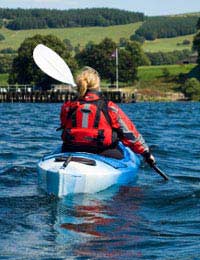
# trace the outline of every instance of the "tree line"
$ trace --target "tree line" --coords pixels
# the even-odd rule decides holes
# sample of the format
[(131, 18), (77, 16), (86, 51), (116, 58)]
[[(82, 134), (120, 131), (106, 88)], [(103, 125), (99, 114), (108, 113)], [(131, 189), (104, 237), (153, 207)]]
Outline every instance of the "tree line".
[(200, 67), (200, 17), (197, 23), (197, 29), (198, 31), (194, 38), (193, 45), (193, 50), (196, 51), (197, 51), (198, 55), (198, 63)]
[[(155, 52), (151, 53), (147, 52), (142, 54), (142, 58), (139, 65), (170, 65), (175, 64), (183, 60), (187, 60), (192, 53), (190, 50), (181, 50), (183, 51), (163, 52)], [(12, 66), (13, 61), (16, 56), (16, 51), (10, 48), (0, 50), (0, 73), (10, 73)], [(90, 64), (90, 66), (93, 66), (93, 58), (88, 59), (87, 55), (92, 56), (91, 52), (93, 51), (93, 55), (97, 63), (96, 47), (98, 50), (99, 45), (95, 46), (93, 43), (88, 43), (85, 48), (81, 52), (79, 48), (76, 52), (75, 59), (80, 64)], [(125, 45), (123, 45), (123, 48), (119, 49), (119, 57), (120, 71), (122, 70), (126, 63), (130, 63), (129, 59), (125, 58), (125, 53), (123, 49)], [(67, 46), (65, 42), (65, 49), (70, 52), (75, 51), (70, 42), (67, 42)], [(107, 77), (108, 78), (114, 82), (115, 76), (115, 71), (113, 67), (112, 74), (109, 71)], [(120, 81), (126, 81), (129, 77), (123, 73), (120, 72)], [(109, 57), (109, 61), (112, 68), (114, 64), (114, 59)], [(102, 64), (99, 64), (98, 60), (98, 68), (101, 72), (103, 69), (101, 68)], [(115, 43), (113, 49), (117, 46)], [(101, 57), (101, 59), (105, 59), (105, 57)], [(107, 73), (107, 67), (105, 73)], [(127, 40), (126, 44), (127, 47)]]
[[(9, 84), (32, 84), (47, 90), (52, 84), (57, 84), (58, 82), (44, 74), (35, 64), (32, 57), (33, 50), (37, 44), (42, 43), (56, 51), (68, 64), (74, 76), (84, 66), (90, 66), (99, 71), (100, 75), (103, 80), (110, 81), (111, 85), (115, 84), (116, 76), (116, 65), (116, 48), (118, 48), (119, 58), (119, 79), (121, 83), (125, 82), (132, 85), (138, 79), (137, 72), (139, 66), (153, 64), (157, 65), (164, 64), (172, 64), (173, 57), (180, 58), (190, 55), (188, 50), (180, 51), (176, 51), (169, 53), (144, 53), (139, 43), (131, 41), (122, 41), (116, 44), (113, 40), (106, 38), (97, 44), (90, 42), (84, 48), (77, 51), (75, 55), (72, 54), (72, 49), (70, 48), (70, 41), (66, 39), (62, 41), (54, 35), (48, 35), (44, 36), (40, 35), (36, 35), (32, 37), (25, 39), (16, 53), (12, 53), (12, 50), (6, 48), (0, 55), (0, 73), (9, 73)], [(200, 83), (193, 85), (194, 81), (186, 78), (186, 83), (183, 82), (181, 91), (190, 99), (199, 99), (200, 88)], [(123, 47), (119, 46), (123, 43)], [(164, 74), (168, 77), (167, 73)]]
[(181, 61), (186, 60), (189, 58), (192, 53), (192, 51), (186, 49), (180, 51), (176, 50), (171, 52), (160, 52), (162, 51), (151, 53), (153, 52), (150, 52), (146, 53), (147, 57), (148, 57), (151, 64), (152, 65), (170, 65), (175, 64)]
[[(67, 57), (67, 62), (70, 63), (70, 67), (75, 71), (79, 67), (86, 65), (90, 66), (101, 72), (102, 78), (111, 80), (112, 85), (115, 80), (115, 55), (114, 51), (118, 48), (119, 56), (119, 75), (120, 81), (125, 82), (137, 79), (137, 67), (144, 65), (158, 65), (175, 64), (179, 61), (186, 59), (191, 55), (191, 51), (187, 50), (168, 52), (145, 53), (138, 42), (129, 41), (123, 38), (117, 43), (116, 43), (110, 39), (106, 38), (98, 44), (90, 41), (84, 48), (73, 47), (69, 39), (65, 39), (62, 41), (58, 38), (52, 35), (45, 36), (37, 35), (31, 38), (27, 38), (21, 45), (18, 51), (14, 50), (11, 48), (2, 49), (0, 52), (0, 73), (11, 73), (10, 78), (10, 83), (30, 84), (35, 79), (25, 78), (25, 74), (30, 74), (29, 72), (25, 73), (25, 71), (36, 66), (29, 61), (32, 60), (32, 54), (31, 52), (36, 44), (41, 42), (48, 45), (64, 57)], [(22, 78), (20, 75), (16, 76), (15, 67), (21, 71)], [(49, 81), (43, 85), (48, 85)], [(26, 62), (28, 59), (28, 65)], [(44, 84), (41, 81), (40, 84)]]
[(0, 22), (2, 19), (6, 19), (5, 25), (8, 29), (15, 30), (29, 29), (52, 28), (80, 27), (97, 26), (106, 26), (126, 24), (133, 23), (144, 20), (144, 14), (139, 12), (134, 12), (122, 10), (111, 8), (97, 8), (75, 9), (68, 10), (42, 9), (16, 9), (0, 8)]
[(3, 54), (5, 55), (0, 54), (0, 73), (10, 73), (12, 66), (13, 60), (15, 56), (13, 55), (7, 55)]
[(200, 80), (199, 82), (200, 76), (199, 77), (200, 73), (200, 17), (197, 22), (197, 33), (194, 38), (193, 43), (193, 51), (196, 51), (198, 54), (198, 59), (197, 61), (198, 65), (192, 72), (191, 70), (191, 75), (187, 75), (183, 74), (179, 75), (180, 79), (182, 82), (182, 84), (180, 90), (184, 93), (186, 97), (190, 100), (200, 101)]
[[(28, 38), (23, 42), (18, 50), (18, 52), (13, 61), (9, 76), (9, 83), (13, 84), (17, 83), (22, 84), (33, 84), (44, 88), (45, 89), (49, 88), (51, 84), (55, 84), (57, 82), (41, 72), (34, 63), (32, 56), (33, 49), (37, 44), (42, 43), (56, 51), (68, 64), (71, 69), (74, 76), (78, 70), (83, 66), (90, 66), (100, 72), (101, 78), (110, 81), (112, 85), (115, 80), (115, 52), (117, 45), (113, 40), (106, 38), (98, 44), (88, 43), (86, 47), (78, 52), (74, 57), (68, 48), (67, 50), (65, 43), (55, 36), (51, 35), (44, 36), (40, 35), (35, 35), (34, 37)], [(119, 50), (119, 77), (121, 82), (134, 82), (137, 78), (137, 66), (149, 64), (146, 56), (142, 50), (140, 44), (136, 42), (127, 41), (125, 46)]]
[(159, 16), (161, 17), (156, 17), (148, 18), (142, 25), (138, 30), (136, 30), (135, 34), (131, 36), (132, 38), (133, 39), (138, 37), (141, 41), (145, 39), (146, 40), (154, 40), (158, 38), (168, 38), (186, 35), (195, 33), (196, 31), (196, 27), (199, 16), (182, 16), (178, 17), (162, 16), (164, 17)]
[[(57, 83), (40, 71), (34, 63), (32, 57), (32, 53), (35, 46), (40, 43), (46, 45), (56, 51), (69, 65), (73, 73), (74, 73), (84, 66), (90, 66), (100, 72), (102, 80), (104, 79), (112, 84), (115, 82), (116, 70), (115, 63), (116, 65), (116, 48), (118, 48), (119, 66), (118, 65), (119, 73), (119, 78), (120, 82), (134, 82), (137, 78), (137, 70), (139, 66), (148, 65), (154, 65), (173, 64), (180, 60), (187, 58), (192, 53), (187, 50), (164, 53), (160, 52), (154, 53), (143, 53), (140, 43), (126, 40), (116, 43), (112, 39), (106, 38), (97, 44), (89, 41), (85, 48), (79, 49), (73, 56), (74, 50), (68, 38), (62, 41), (55, 36), (51, 35), (44, 36), (40, 35), (36, 35), (33, 37), (25, 39), (18, 50), (18, 52), (13, 54), (9, 54), (11, 50), (6, 50), (1, 54), (0, 65), (4, 63), (4, 73), (6, 72), (10, 73), (9, 79), (9, 83), (13, 84), (17, 83), (22, 84), (35, 84), (47, 88), (52, 84)], [(123, 46), (119, 46), (123, 43)]]

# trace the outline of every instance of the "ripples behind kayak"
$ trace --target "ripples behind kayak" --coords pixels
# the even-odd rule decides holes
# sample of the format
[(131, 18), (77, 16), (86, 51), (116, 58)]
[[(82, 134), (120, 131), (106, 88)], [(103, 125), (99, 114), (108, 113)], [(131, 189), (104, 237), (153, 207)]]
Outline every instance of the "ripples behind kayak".
[(70, 196), (59, 200), (44, 194), (37, 188), (37, 162), (43, 155), (52, 151), (60, 144), (60, 133), (55, 131), (59, 124), (60, 104), (19, 104), (0, 104), (0, 235), (0, 245), (1, 259), (124, 259), (199, 259), (200, 249), (200, 232), (199, 225), (200, 207), (199, 203), (200, 193), (200, 159), (199, 152), (200, 128), (200, 103), (147, 103), (123, 104), (122, 108), (134, 122), (150, 146), (156, 158), (160, 168), (170, 176), (170, 181), (166, 183), (155, 173), (144, 164), (140, 170), (137, 182), (120, 188), (114, 187), (98, 194)]

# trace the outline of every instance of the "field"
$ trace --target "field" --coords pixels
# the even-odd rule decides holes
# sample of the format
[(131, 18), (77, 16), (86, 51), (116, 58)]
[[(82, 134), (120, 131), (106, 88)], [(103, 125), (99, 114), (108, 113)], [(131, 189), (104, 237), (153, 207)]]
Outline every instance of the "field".
[(8, 79), (8, 74), (0, 74), (0, 86), (8, 85), (7, 81)]
[(80, 44), (82, 47), (90, 41), (94, 41), (92, 42), (98, 43), (106, 37), (112, 38), (115, 42), (119, 42), (119, 38), (124, 38), (129, 39), (130, 35), (132, 35), (135, 31), (135, 30), (139, 28), (141, 24), (141, 22), (132, 24), (124, 25), (113, 26), (105, 27), (92, 27), (76, 28), (54, 29), (49, 29), (27, 30), (13, 31), (4, 28), (0, 30), (0, 34), (4, 35), (5, 40), (0, 42), (0, 49), (2, 49), (10, 47), (16, 50), (24, 40), (25, 38), (35, 36), (33, 35), (38, 34), (45, 35), (52, 34), (58, 37), (62, 40), (66, 39), (66, 38), (70, 40), (73, 46)]
[[(147, 41), (145, 42), (143, 47), (146, 53), (147, 52), (159, 52), (157, 51), (169, 52), (175, 50), (191, 49), (194, 35), (193, 34), (191, 35), (182, 36), (178, 37), (170, 38), (157, 39), (153, 41)], [(189, 40), (190, 42), (190, 44), (189, 45), (185, 45), (181, 44), (184, 40)], [(178, 45), (179, 44), (181, 45)]]
[[(179, 74), (181, 73), (185, 74), (189, 77), (196, 76), (197, 72), (197, 68), (195, 64), (189, 64), (185, 65), (172, 65), (150, 66), (143, 66), (138, 68), (138, 76), (139, 80), (134, 86), (138, 93), (140, 93), (142, 100), (163, 101), (170, 101), (181, 100), (184, 98), (180, 90), (181, 84), (178, 80)], [(190, 74), (192, 70), (193, 75)]]
[(143, 66), (139, 67), (138, 72), (138, 74), (139, 80), (143, 81), (147, 81), (157, 79), (163, 77), (163, 70), (166, 69), (169, 71), (169, 76), (172, 77), (178, 76), (180, 73), (184, 73), (185, 74), (190, 72), (196, 65), (194, 64), (189, 64), (185, 65), (170, 65), (152, 66)]
[[(0, 42), (0, 50), (6, 48), (10, 47), (14, 49), (17, 49), (26, 37), (31, 37), (37, 34), (45, 35), (52, 34), (57, 36), (62, 40), (66, 39), (66, 38), (70, 40), (73, 46), (80, 44), (82, 47), (90, 41), (98, 43), (106, 37), (112, 38), (115, 42), (119, 42), (119, 38), (124, 38), (129, 39), (136, 29), (140, 28), (141, 22), (132, 24), (104, 27), (98, 27), (76, 28), (54, 29), (25, 30), (14, 31), (3, 28), (4, 29), (0, 29), (0, 34), (3, 34), (5, 36), (5, 40)], [(146, 41), (143, 46), (144, 52), (156, 52), (161, 51), (166, 52), (176, 50), (191, 49), (193, 39), (194, 35), (185, 35), (187, 36), (176, 37), (174, 38), (158, 39), (154, 41)], [(176, 45), (182, 43), (186, 39), (190, 41), (190, 45)]]

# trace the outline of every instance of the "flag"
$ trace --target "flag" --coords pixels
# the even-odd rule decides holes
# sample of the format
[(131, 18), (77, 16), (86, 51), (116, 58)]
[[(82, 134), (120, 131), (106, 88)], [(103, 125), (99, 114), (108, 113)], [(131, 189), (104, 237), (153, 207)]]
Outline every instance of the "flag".
[(112, 58), (116, 58), (116, 50), (114, 51), (113, 52), (111, 55)]
[(113, 51), (111, 55), (110, 54), (111, 58), (116, 58), (116, 51), (117, 50)]

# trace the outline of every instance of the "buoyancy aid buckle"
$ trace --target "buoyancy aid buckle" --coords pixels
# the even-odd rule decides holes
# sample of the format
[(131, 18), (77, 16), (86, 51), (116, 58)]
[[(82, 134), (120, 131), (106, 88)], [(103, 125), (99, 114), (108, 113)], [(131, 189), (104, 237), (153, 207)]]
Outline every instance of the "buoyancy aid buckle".
[(75, 138), (71, 133), (71, 129), (68, 128), (64, 130), (64, 135), (65, 139), (68, 143), (72, 143), (73, 142)]
[(101, 145), (102, 147), (103, 143), (104, 139), (105, 139), (104, 130), (102, 129), (98, 130), (96, 131), (98, 131), (97, 136), (98, 137), (94, 137), (86, 136), (83, 138), (88, 141), (96, 142), (97, 145)]
[(100, 129), (98, 130), (97, 143), (101, 145), (101, 143), (102, 145), (105, 138), (104, 131), (103, 129), (102, 129)]
[(91, 110), (86, 108), (82, 108), (81, 111), (81, 112), (86, 113), (91, 113)]

